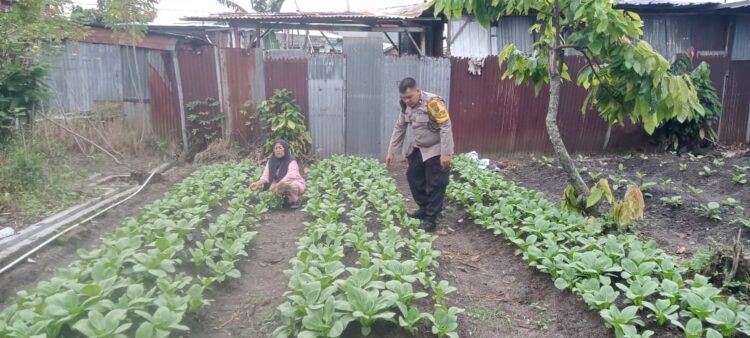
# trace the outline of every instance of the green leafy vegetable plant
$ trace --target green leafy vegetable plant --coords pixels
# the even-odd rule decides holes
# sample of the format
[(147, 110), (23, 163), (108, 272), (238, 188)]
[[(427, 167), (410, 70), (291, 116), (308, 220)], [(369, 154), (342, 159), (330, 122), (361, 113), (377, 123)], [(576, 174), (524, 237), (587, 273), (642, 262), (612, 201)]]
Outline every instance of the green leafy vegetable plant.
[(721, 209), (719, 203), (713, 202), (708, 202), (710, 203), (700, 205), (697, 209), (701, 216), (708, 218), (715, 221), (722, 221), (721, 213)]
[(713, 175), (717, 172), (716, 171), (707, 166), (703, 166), (702, 170), (700, 172), (699, 170), (699, 175), (703, 177), (708, 177)]
[(691, 191), (692, 193), (697, 195), (703, 193), (703, 190), (699, 188), (688, 185), (688, 187)]
[(662, 201), (664, 205), (667, 205), (673, 208), (677, 208), (681, 206), (682, 204), (682, 197), (678, 195), (675, 196), (663, 197), (659, 200)]
[(745, 173), (741, 173), (732, 176), (732, 181), (737, 184), (742, 185), (748, 184), (747, 183), (746, 175)]

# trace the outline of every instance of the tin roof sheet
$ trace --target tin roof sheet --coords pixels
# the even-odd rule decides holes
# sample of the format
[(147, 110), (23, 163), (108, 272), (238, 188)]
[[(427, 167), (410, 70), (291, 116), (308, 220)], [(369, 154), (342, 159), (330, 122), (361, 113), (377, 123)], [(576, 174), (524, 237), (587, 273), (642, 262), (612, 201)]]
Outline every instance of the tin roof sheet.
[(417, 4), (354, 12), (290, 12), (268, 13), (256, 13), (258, 12), (246, 13), (239, 12), (231, 13), (221, 13), (208, 16), (196, 16), (183, 18), (183, 20), (194, 21), (228, 21), (239, 20), (262, 21), (304, 21), (327, 20), (350, 20), (365, 19), (396, 20), (411, 19), (419, 17), (430, 8), (428, 3)]

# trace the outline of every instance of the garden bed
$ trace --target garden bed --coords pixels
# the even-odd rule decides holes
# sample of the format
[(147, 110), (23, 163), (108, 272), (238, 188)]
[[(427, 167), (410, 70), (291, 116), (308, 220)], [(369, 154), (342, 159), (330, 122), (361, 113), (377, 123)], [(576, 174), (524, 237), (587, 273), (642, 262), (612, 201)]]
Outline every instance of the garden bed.
[(75, 254), (79, 248), (92, 249), (100, 244), (102, 238), (111, 235), (119, 224), (126, 218), (135, 215), (146, 205), (162, 197), (171, 187), (191, 173), (195, 168), (191, 166), (184, 166), (172, 170), (169, 174), (164, 176), (164, 180), (147, 185), (141, 192), (126, 202), (53, 242), (42, 250), (35, 254), (27, 261), (0, 275), (0, 308), (4, 308), (15, 299), (15, 292), (35, 286), (38, 281), (50, 278), (54, 269), (59, 267), (66, 266), (79, 257)]
[[(447, 204), (433, 240), (405, 230), (412, 225), (403, 218), (403, 204), (413, 207), (405, 177), (406, 164), (398, 162), (388, 172), (368, 161), (368, 170), (352, 176), (354, 186), (341, 174), (335, 180), (310, 177), (311, 191), (326, 191), (313, 196), (317, 206), (302, 211), (271, 210), (249, 229), (257, 234), (257, 240), (245, 246), (248, 256), (236, 256), (234, 264), (240, 275), (204, 290), (204, 298), (212, 300), (193, 313), (187, 312), (180, 323), (191, 330), (181, 335), (220, 337), (240, 336), (267, 337), (285, 324), (279, 309), (297, 291), (288, 278), (297, 267), (289, 263), (308, 258), (310, 242), (300, 238), (322, 232), (327, 217), (338, 214), (339, 226), (325, 226), (327, 236), (342, 230), (343, 247), (320, 238), (315, 253), (343, 249), (341, 262), (354, 270), (343, 272), (331, 286), (340, 288), (335, 294), (337, 301), (351, 298), (347, 287), (339, 286), (352, 277), (350, 271), (357, 271), (363, 254), (372, 258), (393, 252), (380, 237), (391, 229), (399, 232), (405, 243), (399, 250), (402, 258), (389, 261), (418, 260), (413, 251), (420, 242), (440, 251), (436, 266), (427, 265), (406, 275), (415, 292), (426, 293), (408, 306), (433, 317), (438, 309), (461, 308), (456, 331), (460, 337), (608, 337), (614, 334), (598, 311), (591, 310), (578, 287), (568, 285), (564, 291), (558, 277), (553, 278), (516, 248), (524, 243), (502, 236), (480, 220), (475, 223), (470, 214), (479, 212), (455, 201)], [(699, 247), (707, 245), (709, 235), (728, 240), (739, 226), (725, 221), (744, 216), (744, 210), (726, 206), (721, 207), (722, 223), (699, 217), (692, 208), (716, 199), (731, 197), (742, 203), (750, 199), (745, 187), (731, 182), (734, 166), (748, 165), (748, 157), (725, 158), (722, 166), (707, 157), (693, 160), (666, 155), (581, 158), (580, 163), (587, 169), (584, 175), (589, 183), (594, 180), (587, 172), (604, 177), (613, 176), (610, 181), (628, 180), (640, 185), (653, 181), (660, 182), (647, 191), (653, 196), (647, 199), (647, 217), (641, 228), (643, 238), (654, 237), (667, 253), (687, 257)], [(89, 231), (78, 231), (33, 256), (34, 263), (27, 263), (0, 277), (0, 304), (5, 308), (18, 298), (14, 292), (35, 287), (39, 281), (49, 280), (53, 268), (67, 265), (75, 259), (77, 248), (91, 249), (111, 234), (124, 217), (138, 214), (145, 204), (160, 196), (190, 170), (181, 169), (167, 178), (168, 182), (154, 184), (145, 194), (97, 219)], [(502, 174), (531, 189), (544, 191), (550, 200), (556, 201), (566, 181), (560, 170), (545, 160), (501, 160)], [(206, 195), (213, 211), (193, 234), (196, 243), (185, 241), (186, 248), (199, 248), (209, 224), (220, 224), (231, 206)], [(410, 337), (409, 333), (397, 325), (402, 311), (393, 304), (382, 313), (392, 312), (396, 323), (380, 320), (373, 322), (371, 337)], [(206, 266), (191, 267), (187, 257), (198, 257), (191, 251), (177, 268), (191, 275), (206, 275)], [(417, 337), (431, 337), (434, 321), (428, 317), (416, 322)], [(674, 327), (665, 329), (649, 319), (643, 329), (656, 331), (656, 336), (681, 335)], [(353, 319), (342, 333), (344, 337), (360, 337), (361, 324)], [(682, 194), (682, 207), (674, 208), (663, 205), (659, 198)], [(378, 265), (377, 280), (390, 281), (392, 272), (383, 259)], [(436, 296), (437, 282), (444, 280), (457, 289), (441, 297)], [(300, 316), (287, 312), (291, 330), (306, 330)], [(244, 195), (213, 185), (220, 195), (227, 197)], [(717, 170), (708, 177), (696, 175), (704, 165)], [(332, 213), (328, 200), (341, 202), (343, 209)], [(367, 206), (371, 213), (366, 219), (359, 218), (364, 210), (356, 206)], [(256, 216), (264, 213), (247, 204), (247, 211)], [(347, 307), (336, 303), (338, 314), (347, 314)], [(134, 332), (139, 316), (127, 316), (136, 323), (126, 332)], [(686, 185), (705, 190), (699, 194), (692, 193)], [(382, 289), (379, 297), (388, 298), (388, 289)], [(680, 171), (679, 162), (688, 164), (686, 171)], [(355, 170), (336, 167), (349, 175)], [(382, 197), (371, 189), (384, 189)], [(377, 201), (379, 197), (390, 202), (383, 204)], [(675, 219), (684, 219), (686, 224), (678, 224)], [(617, 301), (621, 309), (629, 304)], [(243, 185), (234, 181), (233, 188)], [(387, 174), (396, 179), (392, 184)], [(305, 311), (318, 311), (314, 306)], [(365, 205), (357, 196), (365, 198)], [(329, 263), (317, 262), (322, 267)], [(374, 237), (363, 236), (368, 232)]]
[[(707, 247), (712, 239), (724, 243), (730, 243), (737, 234), (738, 229), (743, 228), (743, 240), (750, 240), (750, 229), (734, 222), (739, 218), (749, 218), (749, 211), (721, 204), (726, 198), (732, 198), (741, 206), (750, 207), (750, 169), (744, 170), (748, 183), (743, 184), (735, 183), (732, 179), (741, 174), (737, 167), (750, 167), (750, 153), (741, 151), (729, 152), (733, 157), (724, 159), (718, 151), (701, 157), (679, 156), (672, 154), (644, 154), (573, 157), (580, 168), (587, 168), (582, 177), (591, 187), (598, 179), (607, 178), (612, 186), (617, 182), (611, 178), (620, 178), (640, 185), (645, 182), (657, 183), (647, 191), (651, 196), (646, 196), (645, 218), (640, 229), (642, 235), (655, 239), (661, 248), (671, 254), (683, 257), (689, 257), (698, 250)], [(511, 159), (493, 157), (502, 168), (500, 174), (527, 188), (543, 192), (551, 201), (559, 201), (567, 182), (564, 172), (554, 163), (539, 157), (535, 159), (531, 157)], [(720, 203), (720, 220), (714, 220), (702, 215), (700, 207), (711, 202)], [(673, 207), (660, 200), (680, 195), (683, 204), (678, 207)], [(625, 189), (621, 188), (614, 193), (621, 197)], [(705, 175), (704, 166), (712, 170), (711, 175)], [(602, 176), (596, 177), (597, 172)]]

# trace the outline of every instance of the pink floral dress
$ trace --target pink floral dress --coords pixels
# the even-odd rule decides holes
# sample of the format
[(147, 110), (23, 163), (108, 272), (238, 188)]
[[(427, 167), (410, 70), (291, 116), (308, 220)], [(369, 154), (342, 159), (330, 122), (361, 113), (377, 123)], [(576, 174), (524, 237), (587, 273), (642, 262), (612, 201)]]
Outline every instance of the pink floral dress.
[[(269, 189), (275, 192), (279, 185), (286, 184), (290, 186), (289, 201), (291, 203), (297, 202), (305, 191), (306, 185), (304, 178), (300, 175), (299, 168), (295, 159), (289, 163), (286, 176), (279, 181), (272, 183)], [(269, 165), (267, 162), (260, 180), (264, 182), (264, 184), (269, 182)]]

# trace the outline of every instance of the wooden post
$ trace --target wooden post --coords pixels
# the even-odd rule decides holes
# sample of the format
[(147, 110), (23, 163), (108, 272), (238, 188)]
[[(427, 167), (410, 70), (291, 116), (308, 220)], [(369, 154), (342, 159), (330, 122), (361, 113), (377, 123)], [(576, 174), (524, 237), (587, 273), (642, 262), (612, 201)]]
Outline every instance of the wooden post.
[(177, 48), (170, 52), (172, 53), (175, 76), (176, 86), (178, 93), (178, 102), (180, 111), (181, 133), (183, 145), (183, 151), (186, 155), (189, 150), (188, 143), (186, 127), (186, 121), (184, 100), (182, 87), (181, 80), (181, 75), (179, 67), (179, 61), (177, 55)]
[(426, 51), (427, 53), (426, 46), (426, 38), (427, 32), (425, 31), (420, 34), (420, 47), (422, 54), (422, 56), (426, 56)]

